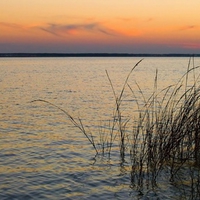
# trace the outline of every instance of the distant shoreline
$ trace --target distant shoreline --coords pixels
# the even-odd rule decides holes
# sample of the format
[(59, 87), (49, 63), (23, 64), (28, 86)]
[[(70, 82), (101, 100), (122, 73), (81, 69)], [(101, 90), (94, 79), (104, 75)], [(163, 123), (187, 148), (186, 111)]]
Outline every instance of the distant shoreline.
[(0, 57), (200, 57), (200, 54), (178, 54), (174, 53), (170, 54), (145, 54), (147, 53), (141, 54), (123, 53), (0, 53)]

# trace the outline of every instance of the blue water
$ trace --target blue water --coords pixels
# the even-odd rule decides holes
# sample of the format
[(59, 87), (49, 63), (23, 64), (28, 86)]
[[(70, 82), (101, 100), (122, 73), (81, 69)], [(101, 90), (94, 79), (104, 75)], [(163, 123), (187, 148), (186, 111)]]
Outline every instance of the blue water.
[[(1, 95), (0, 104), (0, 199), (115, 199), (179, 199), (180, 191), (172, 186), (164, 175), (159, 188), (154, 191), (150, 190), (142, 195), (132, 186), (130, 178), (130, 160), (128, 156), (123, 163), (118, 153), (119, 147), (117, 142), (113, 148), (111, 159), (106, 156), (95, 156), (95, 150), (84, 135), (75, 127), (71, 123), (67, 117), (62, 111), (51, 105), (40, 101), (32, 102), (34, 100), (40, 99), (48, 101), (65, 110), (76, 118), (81, 118), (82, 122), (93, 132), (95, 141), (99, 142), (99, 126), (105, 128), (112, 116), (115, 101), (112, 89), (105, 71), (106, 69), (118, 95), (130, 70), (141, 58), (0, 58), (0, 91)], [(134, 89), (136, 80), (146, 95), (151, 94), (154, 83), (156, 69), (158, 69), (158, 87), (162, 88), (174, 83), (186, 72), (189, 58), (145, 58), (130, 77), (129, 83)], [(131, 103), (124, 105), (124, 116), (133, 115), (135, 113), (129, 110), (135, 106), (127, 89), (124, 100)], [(195, 65), (200, 64), (200, 58), (195, 58)]]

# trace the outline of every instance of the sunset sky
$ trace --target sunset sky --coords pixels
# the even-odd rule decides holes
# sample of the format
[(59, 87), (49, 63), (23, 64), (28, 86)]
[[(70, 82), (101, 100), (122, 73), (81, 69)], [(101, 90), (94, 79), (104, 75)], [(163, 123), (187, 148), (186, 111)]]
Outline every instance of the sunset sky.
[(0, 53), (12, 53), (16, 52), (37, 53), (200, 53), (200, 0), (194, 0), (122, 0), (117, 1), (115, 0), (1, 0), (0, 5)]

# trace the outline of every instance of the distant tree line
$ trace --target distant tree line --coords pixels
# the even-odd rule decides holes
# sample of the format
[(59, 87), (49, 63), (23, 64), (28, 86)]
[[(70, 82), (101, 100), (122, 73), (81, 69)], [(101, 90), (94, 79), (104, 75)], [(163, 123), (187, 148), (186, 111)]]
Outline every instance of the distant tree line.
[(174, 54), (176, 53), (168, 54), (142, 54), (122, 53), (0, 53), (0, 57), (194, 57), (200, 57), (200, 54)]

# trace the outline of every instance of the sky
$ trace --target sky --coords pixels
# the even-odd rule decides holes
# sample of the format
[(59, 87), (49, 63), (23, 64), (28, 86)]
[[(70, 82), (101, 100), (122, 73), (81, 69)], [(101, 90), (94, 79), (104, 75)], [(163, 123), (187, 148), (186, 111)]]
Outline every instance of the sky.
[(200, 53), (200, 0), (132, 0), (80, 0), (0, 0), (0, 53), (193, 53)]

